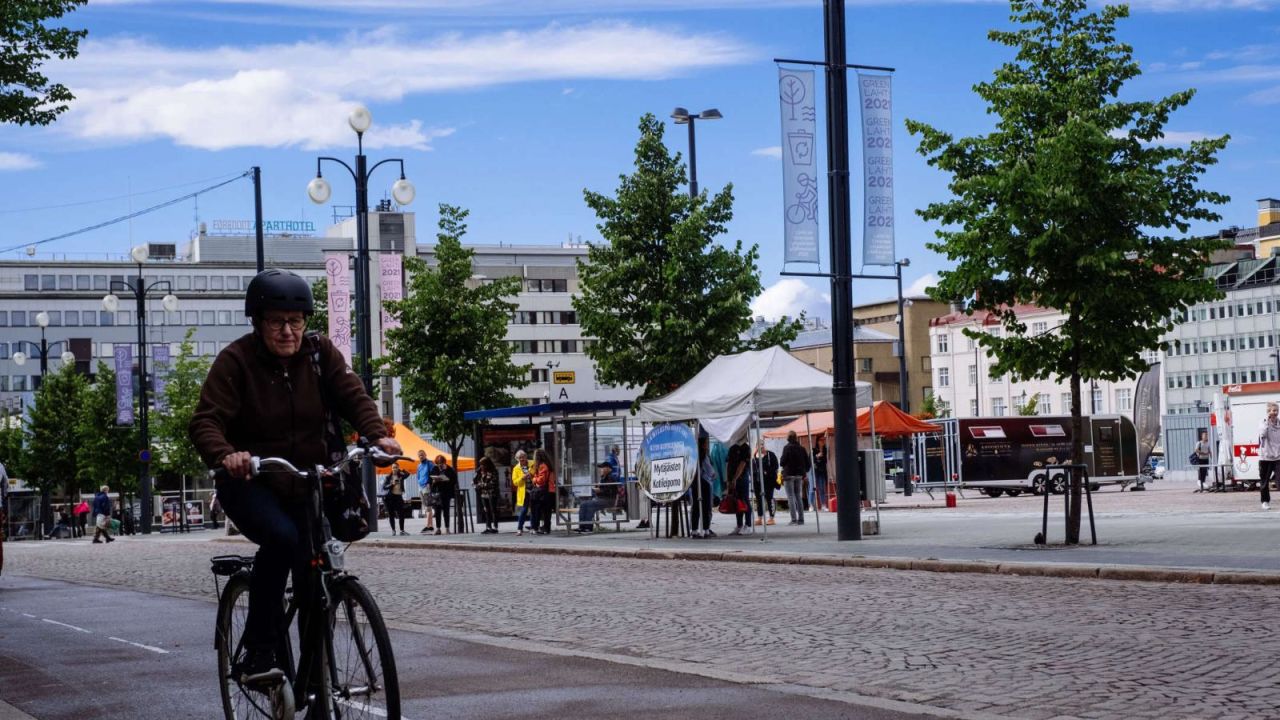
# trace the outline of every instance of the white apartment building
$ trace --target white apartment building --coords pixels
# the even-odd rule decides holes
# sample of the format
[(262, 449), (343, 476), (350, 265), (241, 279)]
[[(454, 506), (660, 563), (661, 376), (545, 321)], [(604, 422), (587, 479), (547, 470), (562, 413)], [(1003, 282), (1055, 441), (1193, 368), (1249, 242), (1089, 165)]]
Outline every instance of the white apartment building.
[[(0, 260), (0, 406), (17, 407), (29, 401), (41, 370), (37, 351), (42, 333), (34, 319), (39, 312), (47, 313), (50, 369), (58, 368), (63, 350), (72, 350), (84, 372), (95, 372), (98, 360), (110, 363), (115, 344), (137, 345), (136, 304), (131, 293), (121, 294), (118, 312), (106, 313), (101, 302), (114, 282), (135, 281), (140, 266), (126, 256), (29, 254)], [(576, 261), (587, 256), (586, 246), (504, 245), (475, 247), (475, 281), (518, 275), (523, 284), (506, 338), (516, 346), (515, 363), (532, 365), (529, 387), (513, 391), (521, 402), (616, 400), (633, 400), (635, 392), (597, 384), (594, 365), (584, 353), (585, 342), (570, 300), (577, 289)], [(195, 328), (196, 352), (210, 357), (250, 329), (243, 312), (243, 292), (256, 270), (254, 236), (209, 234), (203, 229), (186, 244), (149, 243), (150, 256), (141, 269), (147, 287), (159, 282), (179, 299), (178, 309), (169, 312), (160, 306), (166, 291), (151, 292), (146, 307), (148, 355), (153, 358), (156, 345), (167, 344), (174, 355), (188, 328)], [(330, 227), (323, 236), (267, 235), (264, 246), (267, 266), (289, 268), (312, 282), (324, 278), (324, 252), (353, 252), (355, 220), (349, 219)], [(433, 263), (433, 245), (417, 245), (413, 213), (375, 212), (370, 214), (374, 346), (377, 354), (381, 334), (376, 256), (381, 252), (415, 254)], [(394, 382), (383, 384), (382, 410), (385, 414), (404, 421)], [(223, 221), (213, 225), (243, 231), (243, 223)], [(21, 366), (13, 360), (19, 350), (31, 357)]]
[[(1062, 415), (1071, 413), (1071, 391), (1069, 382), (1056, 382), (1051, 379), (1014, 382), (1008, 374), (991, 379), (989, 371), (995, 359), (974, 340), (963, 333), (965, 329), (998, 335), (1004, 331), (992, 315), (980, 311), (969, 317), (954, 307), (952, 312), (932, 319), (929, 329), (934, 396), (949, 405), (952, 417), (977, 417), (1013, 415), (1034, 396), (1038, 396), (1037, 413), (1043, 415)], [(1132, 413), (1137, 377), (1116, 383), (1100, 381), (1082, 385), (1081, 409), (1084, 414)], [(1064, 323), (1065, 317), (1060, 311), (1030, 306), (1019, 306), (1014, 310), (1033, 336), (1050, 331)], [(1153, 363), (1157, 358), (1156, 353), (1149, 353), (1147, 359)]]

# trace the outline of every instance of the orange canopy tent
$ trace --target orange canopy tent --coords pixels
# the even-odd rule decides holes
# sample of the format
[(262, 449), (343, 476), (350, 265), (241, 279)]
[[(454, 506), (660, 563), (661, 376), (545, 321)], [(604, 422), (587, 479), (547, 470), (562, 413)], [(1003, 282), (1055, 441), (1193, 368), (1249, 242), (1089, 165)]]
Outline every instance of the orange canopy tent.
[[(858, 435), (870, 435), (872, 431), (871, 413), (874, 412), (874, 431), (877, 436), (893, 438), (911, 434), (942, 431), (940, 426), (920, 420), (900, 410), (889, 402), (876, 401), (871, 408), (858, 408), (857, 417)], [(765, 437), (774, 438), (785, 437), (793, 430), (801, 437), (808, 435), (826, 435), (834, 432), (834, 423), (833, 412), (828, 411), (803, 415), (784, 426), (764, 432)]]
[[(394, 423), (394, 437), (401, 445), (404, 455), (413, 458), (413, 461), (400, 460), (397, 464), (404, 470), (411, 473), (416, 472), (418, 465), (417, 457), (419, 449), (425, 451), (428, 460), (433, 462), (437, 455), (443, 455), (448, 459), (452, 458), (449, 451), (439, 449), (419, 436), (403, 424)], [(459, 456), (455, 469), (459, 471), (471, 471), (475, 469), (475, 460), (470, 457)], [(377, 469), (378, 474), (385, 474), (391, 471), (389, 467)]]

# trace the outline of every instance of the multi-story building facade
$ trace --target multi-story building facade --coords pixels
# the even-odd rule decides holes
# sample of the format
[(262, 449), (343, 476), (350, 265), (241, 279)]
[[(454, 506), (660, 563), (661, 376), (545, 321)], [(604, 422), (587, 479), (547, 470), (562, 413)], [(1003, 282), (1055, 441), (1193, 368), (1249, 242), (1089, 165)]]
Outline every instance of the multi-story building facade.
[[(972, 338), (964, 334), (965, 330), (998, 335), (1003, 331), (992, 314), (979, 311), (969, 316), (955, 307), (949, 312), (933, 319), (930, 324), (931, 356), (935, 397), (947, 403), (953, 417), (1003, 416), (1017, 414), (1017, 408), (1028, 404), (1034, 396), (1037, 401), (1036, 413), (1043, 415), (1070, 414), (1071, 390), (1068, 382), (1056, 382), (1052, 379), (1014, 382), (1008, 374), (992, 378), (990, 372), (995, 359)], [(1084, 414), (1122, 413), (1132, 415), (1137, 377), (1118, 382), (1096, 381), (1082, 387), (1081, 409)], [(1053, 332), (1066, 318), (1060, 311), (1030, 306), (1019, 306), (1013, 309), (1032, 335)], [(1158, 359), (1155, 351), (1147, 354), (1149, 363)]]
[[(50, 347), (51, 370), (59, 367), (61, 351), (71, 349), (85, 372), (93, 372), (97, 361), (110, 362), (116, 344), (137, 344), (137, 311), (131, 295), (122, 295), (117, 313), (106, 312), (102, 301), (113, 283), (136, 280), (140, 267), (128, 257), (106, 256), (54, 257), (31, 254), (28, 258), (0, 261), (0, 405), (15, 406), (29, 397), (39, 379), (39, 357), (16, 364), (14, 352), (35, 355), (42, 335), (34, 317), (44, 311), (50, 320), (44, 331)], [(585, 342), (570, 300), (577, 289), (576, 261), (587, 256), (584, 246), (503, 245), (475, 247), (473, 282), (515, 275), (523, 280), (506, 338), (515, 348), (514, 362), (532, 365), (528, 386), (512, 390), (521, 402), (540, 402), (545, 398), (576, 401), (633, 399), (636, 392), (597, 384), (593, 362), (584, 354)], [(185, 245), (150, 243), (150, 256), (141, 269), (146, 284), (166, 283), (180, 303), (172, 312), (161, 307), (162, 291), (153, 294), (145, 307), (149, 358), (157, 345), (167, 344), (174, 355), (188, 328), (194, 328), (195, 352), (210, 357), (250, 329), (243, 312), (243, 291), (256, 271), (253, 235), (215, 235), (202, 230)], [(264, 247), (267, 266), (290, 268), (312, 282), (325, 278), (325, 252), (348, 253), (354, 248), (354, 221), (349, 219), (330, 228), (324, 236), (267, 236)], [(378, 212), (370, 214), (370, 248), (374, 254), (385, 252), (414, 254), (433, 264), (433, 245), (417, 245), (413, 213)], [(397, 420), (405, 419), (394, 380), (382, 383), (381, 410)], [(372, 324), (377, 354), (381, 335), (378, 274), (373, 272)]]

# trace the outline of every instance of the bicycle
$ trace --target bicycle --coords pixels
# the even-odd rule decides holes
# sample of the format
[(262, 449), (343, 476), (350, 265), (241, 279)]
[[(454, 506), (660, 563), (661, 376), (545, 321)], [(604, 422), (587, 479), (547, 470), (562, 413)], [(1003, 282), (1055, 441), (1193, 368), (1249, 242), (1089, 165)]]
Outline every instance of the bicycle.
[[(254, 560), (253, 556), (225, 555), (210, 559), (216, 585), (218, 576), (228, 578), (219, 590), (215, 638), (222, 704), (226, 719), (264, 718), (288, 720), (304, 708), (308, 719), (382, 718), (396, 720), (401, 717), (397, 671), (388, 632), (376, 601), (358, 579), (344, 570), (345, 544), (333, 538), (322, 511), (325, 480), (339, 480), (362, 460), (393, 462), (399, 458), (368, 447), (363, 441), (335, 465), (302, 472), (282, 458), (251, 458), (253, 476), (265, 469), (284, 470), (310, 482), (310, 499), (302, 535), (308, 539), (311, 571), (305, 579), (294, 578), (294, 583), (308, 582), (310, 606), (304, 610), (291, 586), (285, 590), (285, 624), (277, 654), (284, 674), (279, 681), (263, 686), (249, 686), (232, 671), (244, 656), (243, 635), (248, 606), (249, 582)], [(293, 650), (295, 642), (300, 651), (295, 660)], [(358, 483), (358, 471), (348, 481)]]

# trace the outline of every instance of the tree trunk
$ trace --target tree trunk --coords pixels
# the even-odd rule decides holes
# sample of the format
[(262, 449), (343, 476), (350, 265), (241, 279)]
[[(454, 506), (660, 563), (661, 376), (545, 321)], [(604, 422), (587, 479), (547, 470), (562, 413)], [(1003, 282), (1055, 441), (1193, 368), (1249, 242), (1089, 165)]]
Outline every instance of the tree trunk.
[[(1083, 427), (1081, 408), (1081, 380), (1078, 369), (1071, 374), (1072, 414), (1072, 455), (1071, 462), (1076, 465), (1084, 464)], [(1066, 521), (1066, 544), (1073, 545), (1079, 544), (1081, 521), (1081, 508), (1082, 486), (1080, 474), (1073, 471), (1070, 477), (1070, 498)], [(1078, 359), (1074, 364), (1078, 368)]]

